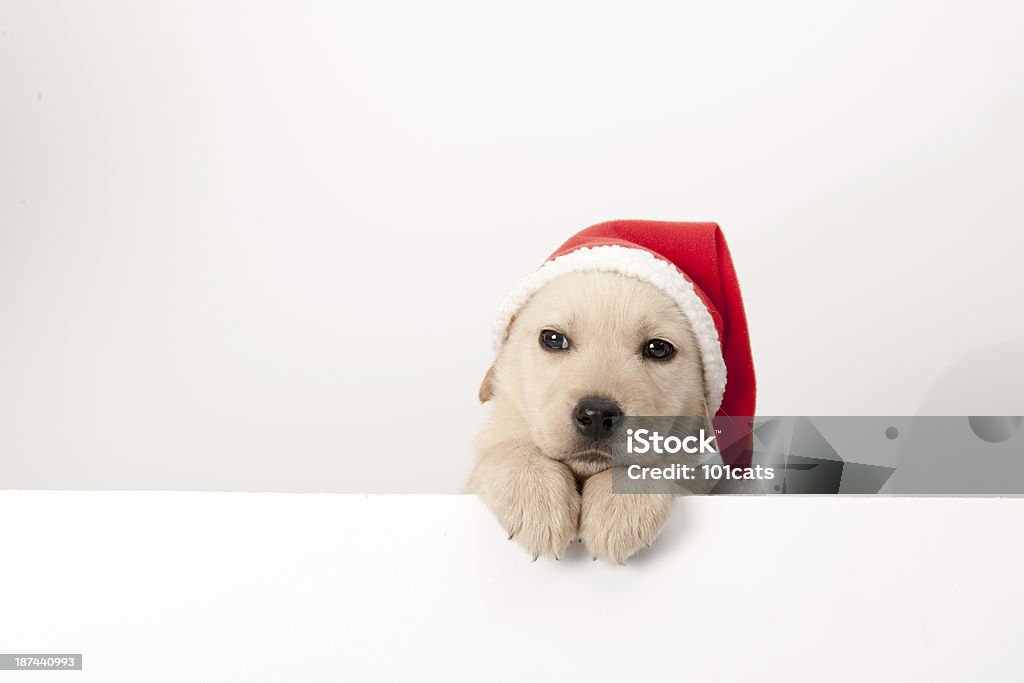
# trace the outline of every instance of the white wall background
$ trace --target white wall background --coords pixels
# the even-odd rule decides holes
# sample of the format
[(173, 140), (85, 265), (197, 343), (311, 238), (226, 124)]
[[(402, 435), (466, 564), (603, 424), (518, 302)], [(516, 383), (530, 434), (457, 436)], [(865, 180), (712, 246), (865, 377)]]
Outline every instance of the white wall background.
[(1024, 320), (1019, 312), (1024, 219), (1024, 45), (1019, 39), (1024, 7), (1018, 2), (593, 3), (187, 2), (5, 0), (0, 7), (0, 488), (184, 488), (417, 492), (458, 491), (471, 459), (469, 444), (483, 414), (474, 395), (490, 359), (489, 323), (503, 292), (575, 230), (612, 217), (719, 221), (727, 231), (747, 301), (764, 414), (1024, 413)]

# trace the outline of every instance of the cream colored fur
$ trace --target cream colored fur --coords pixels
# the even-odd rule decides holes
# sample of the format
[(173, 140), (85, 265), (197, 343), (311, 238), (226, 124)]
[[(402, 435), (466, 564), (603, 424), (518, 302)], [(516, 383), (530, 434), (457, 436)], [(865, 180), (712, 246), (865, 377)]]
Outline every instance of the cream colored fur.
[[(570, 541), (579, 536), (594, 556), (622, 562), (656, 538), (670, 517), (672, 498), (661, 494), (612, 494), (610, 460), (593, 454), (594, 448), (577, 433), (571, 415), (580, 398), (591, 395), (609, 396), (621, 405), (625, 415), (705, 415), (703, 371), (694, 335), (685, 317), (672, 300), (655, 287), (636, 279), (614, 273), (586, 272), (565, 274), (550, 282), (531, 298), (511, 323), (508, 337), (482, 384), (479, 398), (492, 404), (492, 413), (477, 442), (477, 458), (466, 489), (479, 495), (496, 515), (509, 534), (535, 558), (545, 554), (560, 558)], [(644, 343), (654, 337), (673, 343), (677, 354), (663, 363), (645, 358), (641, 353)], [(541, 347), (539, 337), (543, 329), (562, 331), (572, 340), (570, 350), (553, 353)]]

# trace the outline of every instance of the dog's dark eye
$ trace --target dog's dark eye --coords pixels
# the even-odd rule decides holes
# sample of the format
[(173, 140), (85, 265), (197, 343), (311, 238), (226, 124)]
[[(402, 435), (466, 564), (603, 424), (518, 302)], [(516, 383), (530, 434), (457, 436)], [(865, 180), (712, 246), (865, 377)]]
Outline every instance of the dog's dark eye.
[(542, 347), (548, 350), (560, 351), (568, 349), (570, 344), (568, 338), (564, 334), (548, 329), (544, 329), (540, 335), (540, 343)]
[(671, 357), (675, 352), (674, 346), (670, 343), (661, 339), (651, 339), (644, 344), (643, 355), (648, 358), (656, 360), (665, 360)]

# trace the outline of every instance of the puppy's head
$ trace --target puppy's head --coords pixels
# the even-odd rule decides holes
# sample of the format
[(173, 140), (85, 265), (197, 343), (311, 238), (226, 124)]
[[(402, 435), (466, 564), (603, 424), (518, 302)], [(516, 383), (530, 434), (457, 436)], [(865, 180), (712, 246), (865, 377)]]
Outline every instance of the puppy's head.
[(659, 289), (637, 279), (609, 272), (580, 272), (558, 276), (533, 295), (511, 323), (506, 340), (481, 389), (481, 399), (499, 401), (507, 418), (519, 420), (518, 428), (547, 456), (564, 462), (582, 475), (606, 468), (610, 462), (610, 436), (614, 419), (620, 416), (704, 415), (706, 411), (701, 357), (691, 326), (676, 304)]

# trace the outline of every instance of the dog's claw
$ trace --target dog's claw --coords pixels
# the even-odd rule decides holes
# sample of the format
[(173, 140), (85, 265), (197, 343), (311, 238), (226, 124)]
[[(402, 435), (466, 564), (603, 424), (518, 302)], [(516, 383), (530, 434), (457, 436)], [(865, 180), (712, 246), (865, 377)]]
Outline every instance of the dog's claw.
[(539, 556), (539, 554), (534, 554), (532, 559), (531, 562), (536, 562)]
[(592, 557), (592, 561), (596, 561), (598, 560), (598, 556), (597, 555), (593, 555)]

